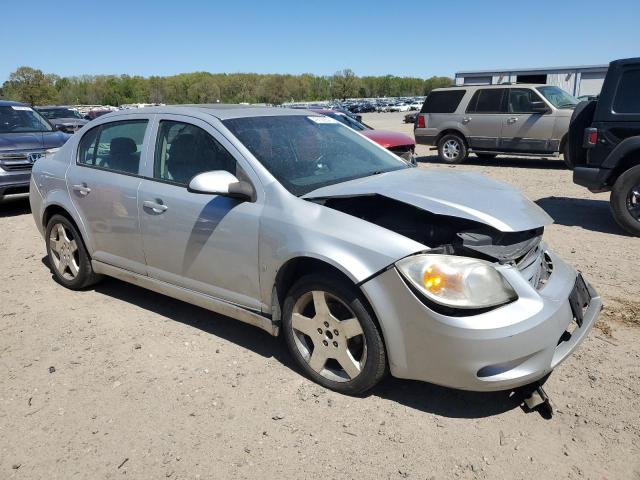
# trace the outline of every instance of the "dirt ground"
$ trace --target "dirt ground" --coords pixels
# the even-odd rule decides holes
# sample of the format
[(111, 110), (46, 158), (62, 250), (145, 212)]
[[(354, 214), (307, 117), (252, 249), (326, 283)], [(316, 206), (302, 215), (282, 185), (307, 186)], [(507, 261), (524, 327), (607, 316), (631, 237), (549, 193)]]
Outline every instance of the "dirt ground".
[[(439, 164), (431, 151), (419, 146), (420, 168), (451, 168), (476, 171), (517, 186), (556, 219), (544, 235), (552, 248), (580, 269), (602, 295), (606, 306), (600, 324), (572, 357), (553, 373), (546, 388), (557, 410), (551, 421), (522, 411), (506, 393), (481, 394), (456, 391), (423, 383), (388, 379), (365, 398), (352, 398), (330, 392), (308, 381), (293, 368), (282, 342), (250, 326), (115, 280), (108, 280), (85, 292), (70, 292), (53, 281), (46, 265), (45, 250), (24, 197), (0, 201), (0, 393), (0, 479), (150, 478), (191, 479), (225, 478), (528, 479), (640, 479), (640, 324), (639, 281), (640, 238), (627, 237), (610, 218), (607, 194), (595, 195), (573, 184), (560, 160), (502, 158), (486, 161), (471, 157), (466, 165), (452, 167)], [(366, 114), (365, 121), (375, 127), (411, 132), (411, 126), (402, 124), (402, 114)]]

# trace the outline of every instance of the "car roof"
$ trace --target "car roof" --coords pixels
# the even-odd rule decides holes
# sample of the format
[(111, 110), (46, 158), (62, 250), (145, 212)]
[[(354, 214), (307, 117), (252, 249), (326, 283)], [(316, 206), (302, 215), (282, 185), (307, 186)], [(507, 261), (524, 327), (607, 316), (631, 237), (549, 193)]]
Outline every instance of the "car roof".
[(59, 105), (41, 105), (34, 108), (39, 109), (43, 108), (50, 109), (70, 109), (75, 108), (71, 106)]
[(486, 89), (507, 88), (511, 87), (516, 88), (529, 88), (548, 87), (553, 85), (543, 84), (517, 83), (505, 83), (501, 84), (481, 85), (457, 85), (449, 87), (438, 88), (433, 90), (434, 91), (469, 90), (472, 89)]
[(0, 106), (29, 106), (25, 103), (13, 101), (4, 100), (0, 100)]
[(196, 104), (194, 105), (176, 105), (149, 107), (131, 110), (121, 110), (109, 114), (109, 118), (113, 118), (120, 115), (135, 114), (188, 114), (192, 113), (207, 114), (222, 120), (250, 117), (269, 116), (302, 116), (315, 113), (308, 110), (288, 108), (229, 104)]

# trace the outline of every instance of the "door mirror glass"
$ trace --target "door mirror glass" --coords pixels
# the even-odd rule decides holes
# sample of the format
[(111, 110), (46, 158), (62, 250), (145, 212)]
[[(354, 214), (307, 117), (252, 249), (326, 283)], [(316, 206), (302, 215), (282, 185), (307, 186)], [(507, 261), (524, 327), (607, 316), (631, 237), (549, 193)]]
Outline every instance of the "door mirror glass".
[(227, 196), (247, 200), (253, 200), (254, 196), (254, 191), (252, 185), (248, 182), (239, 180), (232, 174), (223, 170), (217, 170), (201, 173), (192, 178), (188, 186), (188, 191), (194, 193)]
[(531, 111), (535, 113), (546, 113), (549, 111), (549, 107), (542, 101), (532, 101), (530, 105), (531, 105)]

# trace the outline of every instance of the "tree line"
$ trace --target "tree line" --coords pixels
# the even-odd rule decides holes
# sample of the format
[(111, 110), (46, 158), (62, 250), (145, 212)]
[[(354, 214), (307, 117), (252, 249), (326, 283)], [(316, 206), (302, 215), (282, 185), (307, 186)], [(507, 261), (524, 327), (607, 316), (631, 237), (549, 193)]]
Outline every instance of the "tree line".
[(160, 103), (173, 104), (196, 103), (259, 103), (280, 104), (284, 102), (395, 96), (416, 96), (425, 95), (435, 88), (451, 85), (454, 81), (447, 77), (432, 77), (425, 79), (413, 77), (383, 76), (356, 76), (351, 69), (341, 70), (332, 76), (240, 73), (231, 74), (200, 72), (180, 74), (171, 76), (90, 75), (64, 77), (45, 73), (40, 70), (24, 66), (13, 72), (0, 88), (0, 98), (25, 102), (34, 105), (54, 104), (69, 105), (91, 104), (117, 106), (134, 103)]

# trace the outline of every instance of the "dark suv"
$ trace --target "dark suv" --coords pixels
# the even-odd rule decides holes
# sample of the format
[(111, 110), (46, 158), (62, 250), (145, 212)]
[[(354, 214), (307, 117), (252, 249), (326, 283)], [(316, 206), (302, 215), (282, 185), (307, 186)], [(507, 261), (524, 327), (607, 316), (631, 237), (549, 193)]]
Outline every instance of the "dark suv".
[(621, 227), (635, 235), (640, 235), (640, 58), (634, 58), (614, 61), (610, 64), (599, 99), (578, 104), (571, 121), (568, 138), (569, 158), (574, 167), (574, 182), (587, 188), (593, 192), (611, 191), (610, 202), (613, 215)]
[(50, 123), (37, 112), (27, 105), (22, 103), (0, 100), (0, 200), (5, 195), (28, 192), (32, 166), (34, 162), (49, 152), (62, 146), (71, 135), (55, 130)]

